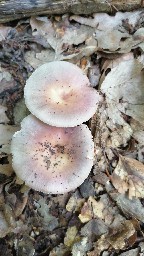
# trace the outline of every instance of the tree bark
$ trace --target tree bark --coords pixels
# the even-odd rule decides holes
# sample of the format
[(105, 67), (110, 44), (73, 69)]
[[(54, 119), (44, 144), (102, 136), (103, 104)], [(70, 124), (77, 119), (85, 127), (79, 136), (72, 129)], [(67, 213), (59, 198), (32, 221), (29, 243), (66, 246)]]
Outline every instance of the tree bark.
[(124, 11), (131, 11), (135, 9), (142, 8), (144, 4), (142, 0), (0, 0), (0, 21), (1, 23), (13, 20), (36, 15), (57, 14), (69, 13), (78, 14), (91, 14), (95, 12), (101, 12)]

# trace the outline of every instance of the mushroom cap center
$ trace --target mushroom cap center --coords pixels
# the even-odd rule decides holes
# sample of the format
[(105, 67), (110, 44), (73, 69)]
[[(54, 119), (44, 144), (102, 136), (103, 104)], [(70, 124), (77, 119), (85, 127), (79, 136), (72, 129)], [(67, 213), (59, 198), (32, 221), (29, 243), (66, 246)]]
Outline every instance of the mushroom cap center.
[(68, 102), (74, 101), (72, 99), (74, 95), (73, 92), (74, 91), (70, 88), (66, 88), (65, 90), (62, 88), (53, 86), (49, 91), (48, 94), (48, 99), (52, 99), (52, 104), (54, 103), (58, 104), (62, 104), (62, 105)]

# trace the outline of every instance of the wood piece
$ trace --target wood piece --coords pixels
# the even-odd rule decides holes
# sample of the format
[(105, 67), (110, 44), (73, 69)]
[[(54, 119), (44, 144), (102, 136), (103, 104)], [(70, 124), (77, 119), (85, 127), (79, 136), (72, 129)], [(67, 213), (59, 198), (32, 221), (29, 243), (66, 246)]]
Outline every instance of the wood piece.
[(91, 14), (95, 12), (100, 12), (125, 11), (129, 11), (140, 8), (144, 5), (143, 0), (0, 0), (0, 22), (2, 23), (13, 20), (36, 15), (57, 14), (69, 13), (78, 14)]

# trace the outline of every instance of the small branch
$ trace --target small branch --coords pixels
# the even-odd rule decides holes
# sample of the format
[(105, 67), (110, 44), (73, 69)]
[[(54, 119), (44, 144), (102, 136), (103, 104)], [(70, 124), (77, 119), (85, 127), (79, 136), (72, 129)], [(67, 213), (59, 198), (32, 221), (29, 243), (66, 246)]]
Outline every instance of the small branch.
[(0, 0), (0, 22), (3, 23), (9, 21), (37, 15), (58, 14), (70, 13), (75, 14), (91, 14), (95, 12), (116, 12), (116, 10), (123, 11), (130, 11), (138, 9), (143, 7), (143, 1), (139, 0)]

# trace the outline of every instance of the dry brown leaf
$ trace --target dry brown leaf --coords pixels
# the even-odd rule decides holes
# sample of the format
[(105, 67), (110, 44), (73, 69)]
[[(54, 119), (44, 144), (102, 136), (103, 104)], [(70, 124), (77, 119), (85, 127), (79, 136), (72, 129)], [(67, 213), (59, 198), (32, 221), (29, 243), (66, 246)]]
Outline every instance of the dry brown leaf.
[(123, 194), (128, 193), (129, 197), (130, 198), (137, 197), (135, 198), (144, 197), (144, 165), (140, 162), (134, 159), (129, 158), (121, 156), (119, 157), (119, 161), (111, 177), (111, 180), (113, 185), (118, 191), (118, 192)]

